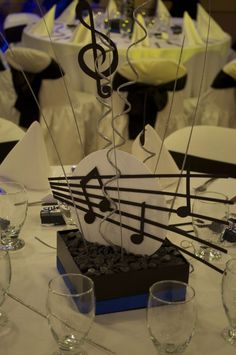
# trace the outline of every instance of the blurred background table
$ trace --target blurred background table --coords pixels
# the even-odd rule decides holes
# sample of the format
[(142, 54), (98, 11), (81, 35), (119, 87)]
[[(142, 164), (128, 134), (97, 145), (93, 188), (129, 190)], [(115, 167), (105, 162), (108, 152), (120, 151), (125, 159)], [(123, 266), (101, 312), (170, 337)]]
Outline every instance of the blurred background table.
[[(69, 85), (75, 89), (96, 94), (96, 87), (93, 79), (89, 78), (80, 68), (78, 62), (78, 54), (83, 45), (70, 42), (72, 33), (75, 28), (64, 23), (55, 22), (54, 31), (50, 37), (42, 37), (32, 34), (30, 30), (31, 26), (27, 26), (24, 30), (22, 40), (22, 44), (27, 47), (38, 49), (46, 52), (57, 59), (65, 71), (69, 78)], [(201, 75), (203, 68), (205, 57), (206, 44), (192, 46), (185, 42), (182, 54), (181, 52), (182, 37), (181, 34), (177, 41), (173, 42), (152, 35), (150, 38), (150, 47), (137, 47), (133, 49), (133, 53), (138, 52), (139, 57), (175, 59), (178, 62), (181, 54), (181, 61), (186, 67), (188, 71), (188, 79), (186, 91), (187, 97), (193, 97), (198, 96), (200, 87)], [(207, 55), (205, 71), (202, 86), (202, 92), (207, 91), (216, 75), (226, 62), (231, 42), (231, 36), (227, 35), (224, 39), (218, 39), (220, 41), (210, 42), (207, 47), (208, 54)], [(117, 45), (119, 53), (119, 65), (123, 63), (126, 59), (126, 49), (131, 42), (117, 33), (111, 33), (111, 38)], [(88, 65), (93, 67), (92, 51), (85, 57)], [(182, 19), (178, 18), (171, 18), (171, 25), (182, 25)]]

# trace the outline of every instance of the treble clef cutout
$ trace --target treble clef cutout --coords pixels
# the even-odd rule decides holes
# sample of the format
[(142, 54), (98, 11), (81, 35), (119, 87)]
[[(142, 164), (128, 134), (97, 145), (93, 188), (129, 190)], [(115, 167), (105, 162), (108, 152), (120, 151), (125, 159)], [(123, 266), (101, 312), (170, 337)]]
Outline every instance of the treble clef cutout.
[[(91, 42), (83, 47), (80, 51), (78, 55), (78, 61), (81, 68), (85, 73), (91, 77), (96, 80), (97, 90), (98, 95), (103, 98), (107, 98), (111, 96), (112, 92), (111, 86), (100, 83), (104, 77), (109, 77), (116, 69), (118, 65), (118, 52), (115, 43), (108, 37), (102, 33), (96, 30), (94, 26), (94, 22), (92, 10), (89, 4), (86, 0), (79, 0), (76, 10), (77, 16), (81, 23), (80, 25), (84, 26), (91, 31)], [(102, 65), (105, 61), (106, 57), (106, 51), (101, 45), (96, 42), (96, 33), (104, 39), (108, 43), (108, 47), (112, 50), (113, 57), (109, 67), (99, 73), (95, 67), (93, 71), (91, 68), (89, 68), (84, 59), (84, 57), (87, 51), (92, 50), (93, 55), (94, 63), (96, 63), (98, 56), (98, 52), (101, 57)], [(83, 17), (83, 13), (87, 12), (89, 16), (90, 22), (90, 26), (85, 21)]]
[(145, 209), (146, 204), (144, 201), (141, 205), (141, 211), (140, 228), (140, 233), (136, 233), (132, 235), (131, 236), (130, 238), (133, 243), (136, 244), (141, 244), (143, 242), (144, 238), (144, 225)]

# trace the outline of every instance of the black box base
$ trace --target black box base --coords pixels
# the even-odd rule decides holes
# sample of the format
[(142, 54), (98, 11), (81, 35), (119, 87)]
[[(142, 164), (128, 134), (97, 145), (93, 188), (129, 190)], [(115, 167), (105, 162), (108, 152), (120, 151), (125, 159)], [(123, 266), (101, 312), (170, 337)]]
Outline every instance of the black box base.
[[(126, 272), (115, 272), (111, 274), (87, 275), (94, 281), (96, 300), (96, 314), (104, 314), (147, 307), (148, 294), (150, 286), (154, 283), (161, 280), (176, 280), (188, 283), (189, 271), (189, 265), (185, 258), (181, 255), (175, 247), (168, 241), (168, 243), (164, 242), (160, 249), (155, 253), (160, 253), (160, 259), (163, 258), (163, 262), (161, 262), (155, 267), (138, 270), (133, 270)], [(57, 235), (57, 266), (58, 270), (61, 274), (66, 273), (82, 273), (70, 251), (70, 240), (77, 243), (76, 230), (70, 231), (59, 231)]]

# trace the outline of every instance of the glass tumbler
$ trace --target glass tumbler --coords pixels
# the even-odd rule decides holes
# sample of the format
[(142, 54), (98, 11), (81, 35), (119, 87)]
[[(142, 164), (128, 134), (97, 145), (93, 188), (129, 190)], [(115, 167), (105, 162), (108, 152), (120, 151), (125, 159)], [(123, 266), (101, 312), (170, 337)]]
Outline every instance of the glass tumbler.
[(17, 250), (22, 248), (26, 244), (23, 240), (19, 238), (19, 235), (26, 218), (28, 202), (27, 197), (27, 193), (23, 185), (18, 183), (12, 182), (5, 182), (1, 181), (0, 184), (0, 234), (1, 238), (0, 245), (0, 249), (5, 250)]
[[(8, 251), (0, 250), (0, 306), (4, 303), (6, 292), (7, 292), (10, 285), (11, 277), (11, 266), (10, 259)], [(6, 324), (7, 324), (8, 320), (7, 314), (0, 308), (0, 334)]]
[(63, 354), (83, 355), (87, 353), (81, 348), (81, 346), (91, 327), (95, 316), (95, 306), (94, 285), (92, 279), (80, 274), (64, 274), (52, 279), (49, 283), (48, 289), (47, 304), (46, 302), (49, 325), (54, 338), (58, 345), (58, 352), (55, 352), (54, 355), (65, 355)]
[(236, 346), (236, 258), (232, 258), (226, 263), (226, 267), (223, 274), (222, 281), (222, 289), (221, 287), (222, 300), (225, 312), (229, 322), (229, 327), (225, 328), (222, 333), (224, 339), (232, 345)]
[(196, 316), (195, 291), (191, 286), (183, 282), (171, 280), (164, 280), (156, 283), (150, 287), (147, 311), (147, 325), (150, 337), (159, 354), (161, 355), (174, 354), (179, 354), (184, 352), (190, 342), (194, 332), (196, 324)]
[[(210, 199), (221, 200), (219, 201), (213, 201), (201, 199), (195, 199), (193, 203), (192, 212), (196, 216), (193, 216), (192, 220), (194, 232), (197, 237), (217, 245), (220, 244), (222, 234), (225, 228), (225, 224), (216, 221), (212, 221), (205, 218), (209, 217), (224, 221), (227, 221), (229, 214), (229, 205), (223, 201), (227, 201), (227, 197), (220, 193), (212, 191), (203, 191), (205, 192), (198, 193), (197, 196)], [(222, 257), (221, 252), (215, 249), (202, 244), (198, 249), (196, 248), (195, 254), (199, 257), (207, 261), (214, 261), (218, 260)]]

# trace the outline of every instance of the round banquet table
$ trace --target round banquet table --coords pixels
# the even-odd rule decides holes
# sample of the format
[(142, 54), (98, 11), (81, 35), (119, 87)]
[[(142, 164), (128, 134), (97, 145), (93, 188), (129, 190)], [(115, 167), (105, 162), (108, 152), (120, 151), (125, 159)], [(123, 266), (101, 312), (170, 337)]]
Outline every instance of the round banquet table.
[[(10, 292), (45, 314), (45, 305), (48, 281), (57, 275), (56, 264), (56, 250), (50, 248), (37, 241), (36, 237), (51, 245), (56, 247), (56, 232), (64, 228), (53, 226), (41, 226), (39, 215), (41, 206), (29, 206), (27, 218), (21, 234), (26, 243), (25, 247), (19, 251), (11, 253), (12, 271), (12, 277)], [(198, 310), (198, 320), (195, 334), (185, 353), (187, 355), (195, 355), (204, 354), (211, 355), (235, 355), (235, 348), (224, 341), (220, 334), (223, 328), (228, 324), (221, 301), (221, 275), (198, 261), (192, 260), (194, 267), (194, 272), (190, 274), (190, 283), (195, 287)], [(142, 355), (146, 354), (155, 355), (156, 351), (149, 338), (146, 326), (146, 309), (127, 311), (97, 316), (89, 334), (89, 338), (111, 350), (118, 355)], [(2, 306), (10, 318), (10, 332), (1, 337), (0, 355), (23, 355), (27, 354), (42, 355), (51, 355), (56, 348), (56, 344), (50, 332), (47, 320), (8, 297)], [(37, 192), (28, 190), (29, 202), (36, 201), (47, 195), (48, 191)], [(87, 343), (84, 346), (90, 355), (110, 354)], [(216, 264), (223, 269), (227, 256)], [(236, 180), (230, 179), (230, 185), (235, 192), (236, 186)], [(168, 234), (169, 238), (176, 242), (178, 237)], [(172, 214), (172, 222), (177, 222), (178, 218)], [(226, 186), (221, 186), (224, 191)]]
[[(181, 55), (181, 62), (186, 66), (188, 73), (188, 79), (186, 89), (186, 97), (195, 97), (199, 95), (200, 87), (202, 92), (207, 91), (216, 75), (226, 62), (229, 52), (231, 40), (230, 36), (226, 35), (224, 40), (220, 40), (215, 42), (209, 42), (208, 45), (190, 45), (185, 41), (183, 52), (181, 49), (181, 39), (170, 41), (158, 38), (154, 36), (150, 36), (150, 47), (136, 47), (132, 49), (132, 54), (137, 60), (140, 56), (146, 58), (164, 58), (176, 60), (178, 62)], [(45, 51), (56, 59), (61, 65), (68, 76), (68, 83), (74, 89), (91, 93), (96, 94), (96, 88), (95, 81), (84, 73), (79, 66), (78, 61), (78, 54), (83, 45), (70, 42), (73, 30), (65, 24), (55, 22), (54, 30), (50, 37), (41, 37), (30, 32), (30, 25), (25, 28), (23, 33), (22, 42), (24, 46)], [(126, 60), (126, 50), (131, 41), (122, 38), (120, 34), (115, 33), (111, 33), (111, 38), (117, 45), (119, 56), (119, 65)], [(85, 57), (85, 60), (90, 67), (94, 68), (92, 53), (90, 50)], [(203, 81), (201, 85), (201, 75), (204, 65), (206, 47), (207, 53)], [(180, 19), (172, 19), (172, 25), (180, 24)], [(106, 63), (105, 67), (109, 64), (110, 58)]]

